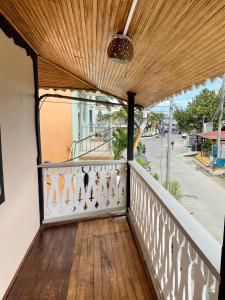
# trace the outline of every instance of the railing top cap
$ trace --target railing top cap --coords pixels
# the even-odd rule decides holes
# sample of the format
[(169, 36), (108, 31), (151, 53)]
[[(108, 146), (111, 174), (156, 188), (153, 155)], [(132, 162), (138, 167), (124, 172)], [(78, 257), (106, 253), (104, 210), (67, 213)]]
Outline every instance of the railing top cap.
[(63, 168), (70, 167), (87, 166), (91, 166), (110, 165), (118, 165), (125, 164), (128, 162), (125, 160), (81, 160), (83, 161), (78, 161), (62, 163), (45, 163), (38, 165), (38, 168)]
[(164, 208), (170, 215), (173, 220), (180, 229), (190, 243), (196, 250), (196, 251), (207, 264), (207, 265), (217, 279), (221, 278), (220, 277), (221, 246), (210, 234), (180, 203), (156, 180), (143, 168), (135, 161), (128, 161), (131, 166), (145, 182), (151, 191), (155, 194), (157, 198)]

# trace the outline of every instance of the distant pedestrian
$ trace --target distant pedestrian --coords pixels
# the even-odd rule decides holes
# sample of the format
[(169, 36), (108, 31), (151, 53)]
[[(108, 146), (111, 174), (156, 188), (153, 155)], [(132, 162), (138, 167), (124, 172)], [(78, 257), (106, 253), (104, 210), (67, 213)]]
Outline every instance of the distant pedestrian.
[(174, 140), (172, 140), (171, 143), (172, 149), (174, 149)]

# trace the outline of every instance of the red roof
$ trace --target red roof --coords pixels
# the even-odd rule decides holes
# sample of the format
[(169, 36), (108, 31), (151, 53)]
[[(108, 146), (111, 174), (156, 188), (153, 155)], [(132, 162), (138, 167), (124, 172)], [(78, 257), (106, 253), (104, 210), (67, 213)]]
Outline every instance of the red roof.
[[(218, 131), (213, 131), (204, 133), (200, 132), (196, 133), (196, 135), (203, 138), (212, 140), (216, 140), (218, 136)], [(224, 141), (225, 141), (225, 131), (221, 131), (221, 135), (220, 139)]]

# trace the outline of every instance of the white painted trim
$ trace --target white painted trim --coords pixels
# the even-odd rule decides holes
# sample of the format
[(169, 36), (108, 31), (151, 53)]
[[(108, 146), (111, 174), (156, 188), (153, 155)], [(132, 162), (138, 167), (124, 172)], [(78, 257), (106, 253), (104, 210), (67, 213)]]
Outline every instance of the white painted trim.
[(147, 250), (145, 246), (139, 229), (137, 225), (131, 209), (129, 207), (127, 217), (129, 221), (132, 231), (141, 253), (141, 257), (143, 261), (147, 266), (147, 270), (151, 279), (156, 295), (158, 300), (164, 300), (164, 297), (162, 291), (160, 287), (160, 283), (158, 281), (153, 268), (152, 263)]
[(90, 219), (94, 219), (106, 217), (110, 217), (120, 215), (124, 215), (126, 212), (126, 207), (121, 207), (123, 208), (115, 209), (115, 208), (104, 210), (93, 212), (80, 214), (78, 215), (74, 215), (62, 217), (58, 217), (49, 219), (45, 219), (43, 222), (43, 224), (49, 224), (58, 222), (71, 221)]
[(209, 233), (183, 206), (157, 181), (143, 168), (135, 161), (129, 161), (130, 166), (138, 173), (145, 182), (150, 190), (154, 193), (157, 198), (173, 219), (182, 231), (185, 236), (206, 263), (209, 269), (218, 280), (220, 280), (220, 272), (221, 250), (222, 247)]
[(125, 160), (82, 160), (80, 161), (71, 162), (65, 163), (46, 163), (38, 165), (38, 168), (61, 168), (70, 167), (87, 166), (91, 166), (110, 165), (120, 165), (125, 164), (128, 162)]

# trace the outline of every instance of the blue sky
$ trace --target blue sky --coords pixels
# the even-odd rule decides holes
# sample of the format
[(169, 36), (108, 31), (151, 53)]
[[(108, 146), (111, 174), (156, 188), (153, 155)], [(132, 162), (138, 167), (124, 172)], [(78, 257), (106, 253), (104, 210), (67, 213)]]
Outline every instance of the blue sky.
[[(174, 97), (175, 104), (180, 108), (185, 108), (190, 101), (205, 88), (210, 89), (208, 90), (213, 90), (217, 91), (221, 88), (222, 84), (222, 78), (218, 78), (220, 77), (216, 78), (212, 81), (207, 81), (202, 85), (201, 85), (194, 89), (184, 93), (183, 94), (176, 97)], [(156, 112), (168, 112), (169, 101), (163, 101), (163, 102), (156, 104), (153, 108), (152, 106), (151, 111)]]

